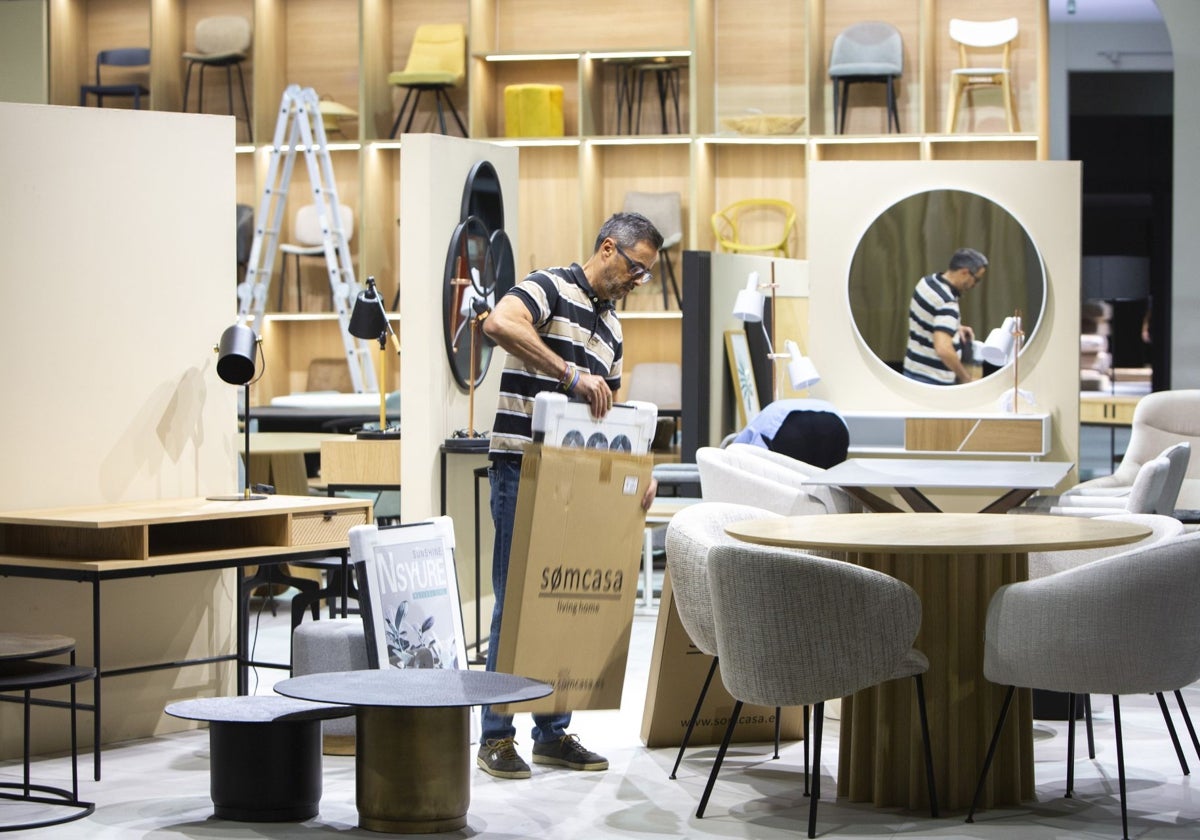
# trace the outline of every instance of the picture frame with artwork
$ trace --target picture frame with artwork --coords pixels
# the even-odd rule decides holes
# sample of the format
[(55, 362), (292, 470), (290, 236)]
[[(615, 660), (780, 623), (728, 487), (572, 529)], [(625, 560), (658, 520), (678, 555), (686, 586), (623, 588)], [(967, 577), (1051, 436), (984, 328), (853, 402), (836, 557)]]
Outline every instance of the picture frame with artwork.
[(350, 557), (355, 569), (360, 595), (360, 604), (370, 668), (426, 668), (463, 669), (467, 667), (464, 627), (454, 559), (454, 533), (451, 518), (443, 516), (412, 524), (381, 528), (375, 525), (358, 525), (349, 531)]
[(744, 331), (726, 330), (724, 334), (731, 378), (737, 406), (738, 428), (743, 428), (761, 409), (759, 395), (757, 390), (747, 337)]

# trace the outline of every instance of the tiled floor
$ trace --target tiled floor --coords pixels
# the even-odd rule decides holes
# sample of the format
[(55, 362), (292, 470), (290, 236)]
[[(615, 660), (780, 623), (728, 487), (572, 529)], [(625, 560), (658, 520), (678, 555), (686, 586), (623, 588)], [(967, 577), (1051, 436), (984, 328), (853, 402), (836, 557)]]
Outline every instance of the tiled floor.
[[(639, 732), (656, 615), (653, 609), (638, 609), (623, 701), (620, 711), (579, 713), (573, 727), (585, 744), (608, 755), (612, 767), (605, 773), (581, 773), (535, 766), (530, 780), (501, 781), (474, 770), (468, 829), (443, 837), (530, 838), (589, 840), (593, 838), (803, 838), (808, 802), (800, 796), (802, 745), (788, 745), (778, 761), (770, 760), (768, 747), (734, 745), (703, 821), (693, 815), (716, 748), (692, 748), (675, 782), (666, 778), (676, 751), (672, 748), (649, 750), (640, 743)], [(36, 831), (37, 838), (152, 838), (156, 840), (246, 838), (378, 837), (356, 827), (354, 759), (325, 756), (321, 814), (302, 824), (235, 823), (211, 818), (207, 732), (195, 731), (106, 747), (102, 782), (82, 781), (82, 796), (97, 801), (96, 813), (84, 820)], [(1016, 838), (1119, 838), (1120, 828), (1110, 702), (1097, 698), (1097, 760), (1076, 763), (1076, 798), (1064, 800), (1066, 737), (1064, 724), (1035, 723), (1037, 801), (1026, 806), (982, 813), (974, 825), (964, 824), (962, 812), (939, 819), (835, 801), (837, 720), (827, 723), (822, 766), (824, 791), (818, 817), (818, 836), (858, 837)], [(1195, 838), (1200, 836), (1200, 785), (1181, 774), (1153, 697), (1129, 697), (1123, 701), (1131, 838)], [(287, 640), (286, 609), (278, 619), (265, 619), (258, 647), (264, 656), (283, 650)], [(49, 784), (69, 784), (69, 760), (57, 756), (36, 762), (35, 778)], [(19, 820), (28, 806), (0, 802), (0, 822)], [(1190, 708), (1200, 717), (1200, 683), (1185, 691)], [(18, 780), (19, 764), (0, 765), (0, 779)], [(284, 672), (259, 671), (260, 693)], [(1200, 759), (1189, 744), (1185, 752), (1192, 765), (1200, 768)], [(522, 728), (529, 717), (518, 716)], [(528, 739), (520, 747), (528, 755)]]

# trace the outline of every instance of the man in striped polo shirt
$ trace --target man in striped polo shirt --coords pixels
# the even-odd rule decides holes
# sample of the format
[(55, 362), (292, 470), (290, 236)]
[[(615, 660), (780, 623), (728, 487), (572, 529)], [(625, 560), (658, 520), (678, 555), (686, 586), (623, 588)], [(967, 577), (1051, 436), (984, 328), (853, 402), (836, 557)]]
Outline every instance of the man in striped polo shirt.
[[(637, 286), (649, 281), (663, 238), (651, 222), (639, 213), (618, 213), (605, 222), (598, 234), (593, 255), (582, 265), (535, 271), (502, 297), (482, 325), (485, 334), (509, 354), (500, 381), (498, 409), (491, 433), (489, 478), (495, 535), (493, 555), (494, 608), (489, 639), (487, 670), (495, 669), (523, 449), (532, 439), (532, 411), (536, 393), (556, 390), (589, 404), (592, 415), (599, 418), (608, 413), (620, 383), (623, 348), (621, 327), (614, 306)], [(582, 770), (605, 770), (607, 759), (583, 747), (576, 736), (566, 734), (571, 714), (533, 714), (533, 762)], [(515, 749), (513, 716), (498, 714), (485, 705), (477, 764), (487, 773), (500, 778), (528, 778), (531, 770)], [(653, 501), (656, 485), (652, 480), (642, 501), (645, 509)], [(596, 535), (581, 535), (581, 552), (584, 540)]]
[(988, 265), (987, 257), (974, 249), (963, 248), (954, 252), (945, 271), (928, 275), (919, 280), (914, 291), (909, 310), (909, 335), (903, 367), (905, 377), (930, 384), (947, 385), (969, 382), (971, 377), (962, 362), (960, 354), (963, 344), (974, 340), (973, 328), (962, 324), (958, 298), (962, 293), (971, 289), (982, 279)]

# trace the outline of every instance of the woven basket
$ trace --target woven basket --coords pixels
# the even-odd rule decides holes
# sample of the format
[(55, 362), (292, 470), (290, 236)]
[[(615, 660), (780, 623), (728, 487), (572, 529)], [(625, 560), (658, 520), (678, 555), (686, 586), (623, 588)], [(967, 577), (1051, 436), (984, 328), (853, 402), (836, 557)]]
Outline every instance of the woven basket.
[(793, 134), (801, 128), (805, 120), (804, 116), (764, 114), (755, 114), (742, 116), (722, 118), (721, 122), (723, 126), (740, 134), (763, 135), (780, 135)]

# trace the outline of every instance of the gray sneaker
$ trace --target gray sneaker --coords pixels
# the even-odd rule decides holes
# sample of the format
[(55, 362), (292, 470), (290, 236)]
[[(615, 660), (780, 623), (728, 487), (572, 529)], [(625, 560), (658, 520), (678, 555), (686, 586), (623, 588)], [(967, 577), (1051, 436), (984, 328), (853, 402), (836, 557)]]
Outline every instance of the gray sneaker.
[(514, 738), (505, 738), (501, 739), (488, 739), (481, 745), (477, 753), (476, 762), (479, 767), (489, 774), (497, 778), (512, 779), (531, 778), (531, 771), (529, 766), (516, 751)]
[(533, 746), (533, 763), (562, 766), (575, 770), (590, 771), (608, 770), (609, 764), (606, 758), (588, 750), (579, 742), (578, 735), (564, 735), (559, 740), (550, 742), (535, 742)]

